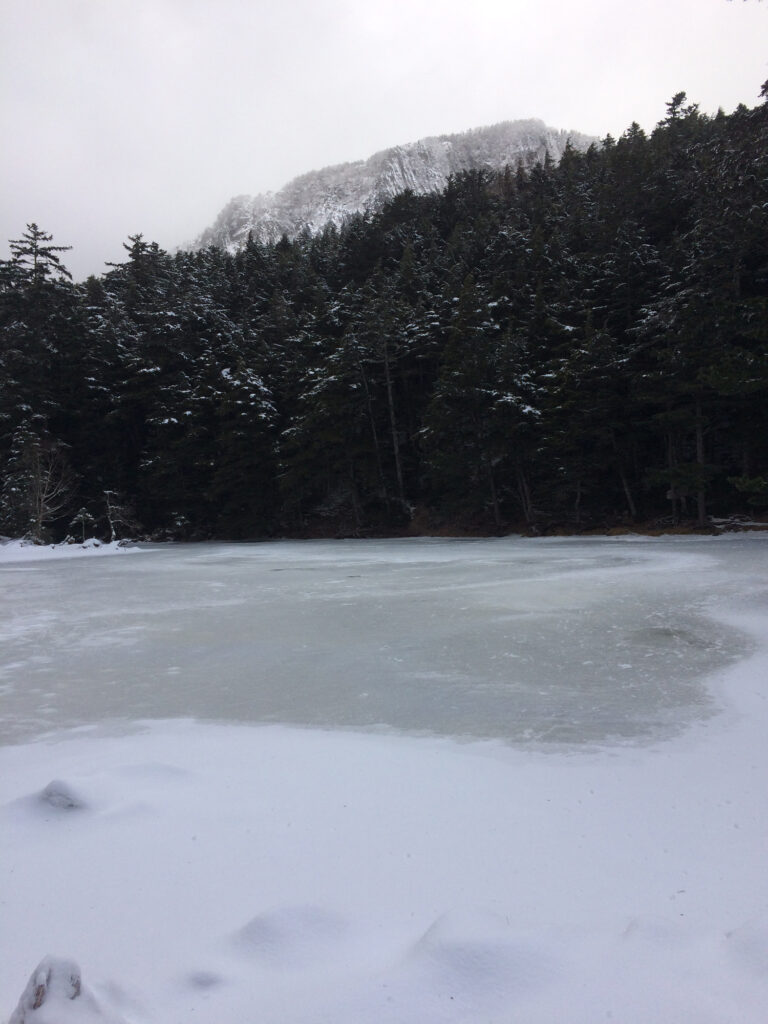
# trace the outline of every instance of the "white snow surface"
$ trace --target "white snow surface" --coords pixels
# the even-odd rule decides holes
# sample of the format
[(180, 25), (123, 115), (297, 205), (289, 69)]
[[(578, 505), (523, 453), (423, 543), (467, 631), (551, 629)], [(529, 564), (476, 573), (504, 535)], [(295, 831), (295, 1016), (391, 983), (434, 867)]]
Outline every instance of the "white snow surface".
[(139, 550), (134, 544), (119, 541), (103, 542), (95, 538), (87, 538), (84, 542), (51, 544), (36, 544), (29, 541), (0, 537), (0, 564), (11, 562), (46, 561), (53, 559), (69, 558), (87, 555), (103, 555), (129, 552)]
[[(768, 538), (744, 535), (710, 540), (394, 542), (198, 546), (145, 550), (139, 558), (0, 565), (4, 747), (0, 747), (0, 896), (5, 955), (0, 960), (0, 1019), (9, 1019), (42, 957), (82, 972), (82, 997), (72, 999), (60, 984), (40, 1009), (26, 1009), (23, 1024), (258, 1021), (262, 1024), (407, 1024), (475, 1022), (670, 1024), (756, 1024), (768, 1018), (768, 743)], [(298, 686), (284, 706), (264, 693), (315, 665), (318, 692), (331, 685), (324, 660), (338, 673), (359, 673), (354, 689), (342, 688), (331, 698)], [(128, 633), (109, 649), (122, 693), (120, 703), (71, 711), (97, 691), (107, 636), (121, 618)], [(347, 710), (354, 691), (375, 698), (377, 723)], [(557, 690), (577, 726), (546, 731), (547, 716), (557, 716)], [(154, 675), (160, 692), (155, 706), (130, 683), (132, 664), (142, 684)], [(207, 671), (210, 691), (224, 693), (224, 709), (195, 702)], [(52, 716), (16, 691), (47, 687)], [(250, 660), (252, 689), (263, 693), (249, 708), (243, 667)], [(243, 648), (232, 662), (221, 656), (239, 630)], [(288, 665), (277, 681), (269, 636)], [(599, 712), (612, 687), (618, 691), (607, 719)], [(163, 691), (166, 665), (176, 683), (173, 699)], [(411, 730), (397, 712), (403, 699), (406, 713), (419, 712)], [(420, 682), (425, 688), (420, 705), (404, 699)], [(431, 643), (434, 677), (422, 678)], [(293, 724), (267, 722), (276, 707)], [(188, 698), (198, 718), (180, 718)], [(499, 721), (491, 728), (485, 702)]]

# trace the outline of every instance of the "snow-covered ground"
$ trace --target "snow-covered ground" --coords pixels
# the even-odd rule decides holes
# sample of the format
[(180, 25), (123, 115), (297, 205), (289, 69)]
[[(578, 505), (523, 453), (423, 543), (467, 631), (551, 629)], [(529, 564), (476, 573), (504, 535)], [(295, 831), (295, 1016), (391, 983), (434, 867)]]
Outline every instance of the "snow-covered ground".
[(768, 537), (742, 535), (716, 539), (342, 542), (147, 548), (130, 557), (0, 562), (0, 736), (1, 902), (0, 1019), (10, 1017), (33, 969), (47, 953), (76, 961), (83, 973), (77, 999), (65, 981), (34, 1011), (34, 983), (20, 1021), (54, 1024), (104, 1021), (407, 1024), (446, 1022), (750, 1024), (768, 1018), (768, 700)]
[(80, 543), (38, 544), (29, 541), (0, 537), (0, 565), (13, 562), (48, 561), (55, 559), (80, 557), (85, 555), (125, 553), (139, 549), (135, 544), (117, 541), (103, 542), (93, 538), (89, 538)]

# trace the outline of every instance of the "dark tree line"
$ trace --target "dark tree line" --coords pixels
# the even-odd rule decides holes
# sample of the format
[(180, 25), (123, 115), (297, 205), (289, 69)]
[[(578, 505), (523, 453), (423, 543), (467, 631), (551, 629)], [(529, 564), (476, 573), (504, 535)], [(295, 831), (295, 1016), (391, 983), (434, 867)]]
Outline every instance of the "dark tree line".
[(252, 240), (235, 255), (214, 248), (171, 255), (136, 234), (126, 245), (126, 262), (73, 285), (51, 238), (34, 224), (11, 243), (11, 259), (0, 262), (0, 532), (18, 536), (256, 537), (281, 534), (382, 532), (459, 523), (489, 530), (523, 524), (535, 529), (687, 517), (704, 525), (709, 515), (752, 511), (768, 505), (768, 105), (705, 117), (680, 93), (650, 137), (636, 125), (584, 153), (568, 149), (559, 165), (462, 174), (437, 195), (401, 194), (374, 216), (354, 216), (344, 228), (264, 246)]

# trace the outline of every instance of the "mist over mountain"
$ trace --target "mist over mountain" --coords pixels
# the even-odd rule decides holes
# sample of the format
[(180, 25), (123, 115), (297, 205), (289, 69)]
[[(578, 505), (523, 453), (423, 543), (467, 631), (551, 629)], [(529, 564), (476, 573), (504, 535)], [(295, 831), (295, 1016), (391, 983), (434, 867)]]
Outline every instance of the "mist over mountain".
[(216, 219), (190, 246), (197, 250), (213, 245), (234, 253), (244, 245), (250, 231), (256, 240), (270, 245), (286, 234), (290, 239), (306, 229), (315, 234), (330, 224), (339, 227), (351, 216), (357, 213), (377, 210), (396, 195), (406, 190), (419, 194), (443, 190), (451, 175), (474, 169), (500, 170), (507, 166), (528, 168), (548, 157), (557, 163), (569, 142), (575, 149), (586, 150), (597, 139), (580, 133), (549, 128), (538, 118), (505, 122), (456, 134), (436, 136), (382, 150), (367, 159), (328, 167), (299, 176), (275, 193), (236, 196), (226, 205)]

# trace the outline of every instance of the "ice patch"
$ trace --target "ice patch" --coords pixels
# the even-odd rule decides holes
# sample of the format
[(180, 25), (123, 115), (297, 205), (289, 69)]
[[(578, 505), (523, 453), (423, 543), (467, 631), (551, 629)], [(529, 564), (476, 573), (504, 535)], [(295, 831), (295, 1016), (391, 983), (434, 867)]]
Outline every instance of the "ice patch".
[(426, 541), (185, 545), (145, 547), (141, 558), (11, 566), (0, 564), (0, 575), (16, 571), (12, 586), (0, 587), (0, 679), (13, 687), (3, 700), (0, 737), (15, 741), (46, 728), (113, 719), (187, 716), (242, 721), (280, 721), (309, 726), (404, 730), (474, 737), (499, 737), (526, 744), (640, 743), (676, 732), (717, 712), (699, 680), (745, 651), (744, 637), (708, 619), (705, 603), (739, 577), (756, 574), (768, 555), (766, 539), (728, 546), (726, 564), (696, 545), (659, 542), (637, 547), (572, 541), (555, 545), (509, 539), (463, 543)]

